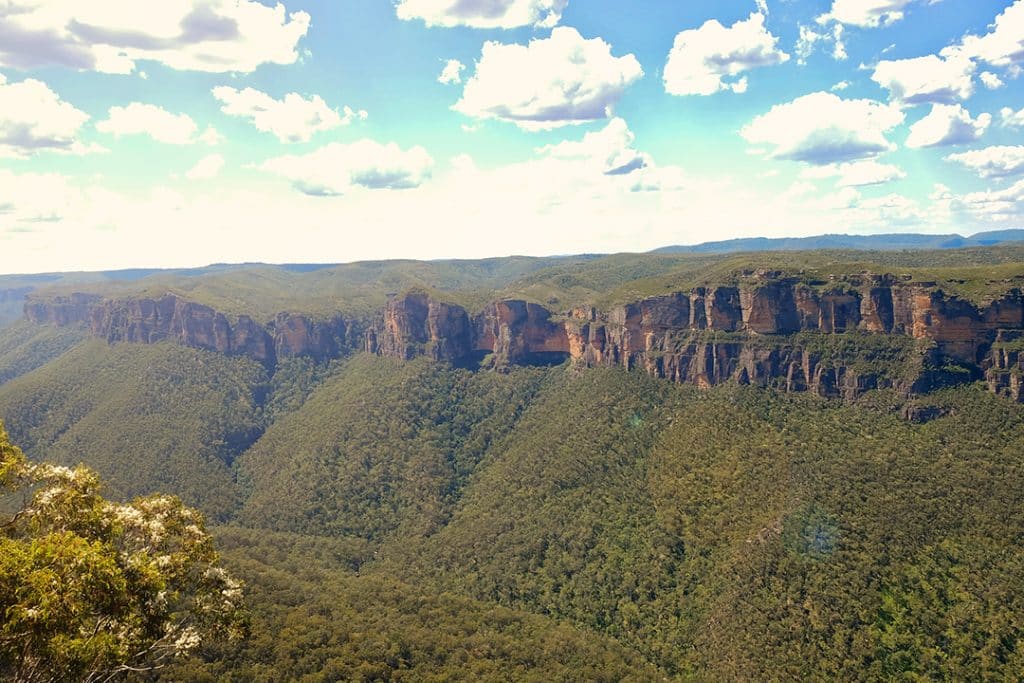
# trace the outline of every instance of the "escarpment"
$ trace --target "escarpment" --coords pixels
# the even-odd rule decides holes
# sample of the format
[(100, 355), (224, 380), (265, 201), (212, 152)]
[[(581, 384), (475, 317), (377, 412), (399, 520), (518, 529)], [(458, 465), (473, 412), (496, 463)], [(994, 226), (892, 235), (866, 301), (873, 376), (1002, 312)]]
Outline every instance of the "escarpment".
[(1024, 401), (1024, 294), (1017, 288), (982, 306), (942, 291), (932, 283), (910, 282), (888, 275), (856, 275), (811, 284), (773, 272), (747, 273), (737, 284), (698, 287), (651, 297), (603, 310), (585, 306), (558, 313), (536, 303), (515, 299), (494, 301), (475, 314), (463, 307), (419, 290), (392, 297), (374, 323), (364, 326), (339, 316), (320, 321), (297, 313), (282, 313), (262, 324), (244, 315), (232, 319), (209, 307), (170, 294), (157, 298), (110, 300), (87, 294), (28, 300), (24, 312), (31, 321), (59, 325), (84, 324), (95, 336), (114, 342), (151, 343), (167, 339), (190, 346), (250, 357), (271, 365), (279, 358), (302, 355), (326, 360), (356, 349), (405, 360), (421, 356), (476, 367), (483, 361), (498, 369), (518, 364), (552, 364), (570, 360), (579, 367), (620, 366), (674, 381), (706, 387), (735, 382), (851, 399), (872, 388), (890, 388), (909, 394), (968, 379), (984, 379), (993, 392)]
[(1024, 353), (1012, 352), (1004, 341), (1024, 332), (1024, 295), (1016, 289), (982, 307), (943, 292), (930, 283), (908, 283), (891, 276), (864, 275), (815, 286), (763, 272), (737, 286), (702, 287), (648, 298), (602, 311), (580, 307), (559, 315), (538, 304), (513, 299), (491, 303), (475, 316), (453, 304), (443, 304), (422, 293), (393, 298), (368, 334), (367, 351), (405, 359), (419, 355), (456, 362), (487, 354), (496, 367), (571, 359), (580, 366), (622, 366), (674, 381), (708, 387), (729, 381), (852, 399), (867, 390), (886, 387), (909, 394), (968, 379), (985, 378), (993, 390), (1021, 401), (1020, 375), (1024, 372)]
[(110, 343), (125, 342), (151, 344), (167, 340), (195, 348), (248, 357), (272, 367), (280, 357), (309, 356), (319, 360), (334, 358), (355, 345), (354, 340), (363, 338), (358, 325), (339, 316), (326, 320), (316, 320), (297, 313), (281, 313), (264, 325), (245, 315), (232, 318), (205, 305), (185, 300), (173, 294), (152, 298), (109, 299), (89, 294), (73, 294), (48, 299), (30, 300), (24, 306), (25, 317), (38, 324), (83, 325), (94, 335)]
[(1024, 331), (1016, 330), (1002, 330), (997, 336), (990, 353), (984, 361), (985, 378), (990, 390), (999, 395), (1003, 395), (1019, 402), (1024, 402)]

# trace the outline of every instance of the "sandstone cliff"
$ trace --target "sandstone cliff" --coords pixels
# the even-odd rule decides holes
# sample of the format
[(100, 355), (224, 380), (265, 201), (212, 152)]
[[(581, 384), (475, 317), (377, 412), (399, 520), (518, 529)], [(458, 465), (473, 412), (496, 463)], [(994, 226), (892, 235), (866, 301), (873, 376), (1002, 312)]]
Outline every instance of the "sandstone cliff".
[(270, 322), (261, 325), (245, 314), (232, 319), (208, 306), (185, 300), (172, 294), (154, 298), (108, 299), (89, 294), (73, 294), (69, 296), (27, 301), (24, 308), (26, 318), (38, 324), (71, 325), (80, 324), (86, 326), (92, 335), (110, 343), (129, 342), (148, 344), (168, 340), (190, 347), (249, 357), (273, 367), (278, 358), (307, 355), (319, 360), (337, 357), (352, 345), (354, 338), (361, 337), (360, 331), (340, 316), (324, 321), (293, 313), (280, 313)]
[(994, 342), (1024, 329), (1024, 295), (1017, 289), (982, 307), (942, 292), (927, 283), (905, 283), (891, 276), (859, 276), (815, 287), (764, 272), (739, 286), (703, 287), (644, 299), (603, 312), (578, 308), (558, 317), (540, 305), (514, 299), (490, 304), (467, 325), (468, 313), (456, 305), (439, 303), (422, 293), (393, 299), (368, 335), (367, 351), (402, 358), (425, 354), (440, 360), (460, 361), (472, 353), (491, 354), (496, 366), (570, 359), (581, 366), (620, 366), (640, 369), (657, 377), (709, 387), (729, 381), (850, 398), (872, 388), (891, 388), (908, 393), (968, 378), (986, 377), (993, 389), (1020, 399), (1017, 355), (1010, 355)]
[(323, 321), (295, 313), (282, 313), (264, 324), (245, 316), (232, 317), (169, 293), (161, 297), (111, 300), (85, 294), (28, 300), (24, 314), (37, 324), (86, 325), (93, 335), (114, 342), (152, 343), (167, 340), (198, 348), (251, 357), (272, 367), (279, 358), (304, 355), (324, 360), (361, 348), (368, 352), (403, 359), (426, 356), (436, 360), (476, 365), (486, 355), (498, 370), (513, 364), (555, 363), (570, 359), (579, 366), (621, 366), (670, 380), (708, 387), (730, 381), (849, 398), (873, 388), (892, 388), (909, 394), (947, 383), (983, 377), (994, 392), (1024, 401), (1024, 294), (1016, 288), (982, 307), (945, 293), (930, 284), (906, 282), (890, 275), (859, 275), (813, 285), (764, 271), (744, 277), (738, 285), (703, 287), (651, 297), (603, 311), (584, 307), (558, 314), (536, 303), (519, 300), (496, 301), (474, 316), (462, 307), (417, 291), (391, 298), (376, 323), (366, 327), (338, 316)]
[(1016, 329), (1015, 331), (1000, 331), (989, 355), (984, 362), (985, 378), (990, 390), (997, 394), (1009, 397), (1019, 402), (1024, 401), (1024, 333)]

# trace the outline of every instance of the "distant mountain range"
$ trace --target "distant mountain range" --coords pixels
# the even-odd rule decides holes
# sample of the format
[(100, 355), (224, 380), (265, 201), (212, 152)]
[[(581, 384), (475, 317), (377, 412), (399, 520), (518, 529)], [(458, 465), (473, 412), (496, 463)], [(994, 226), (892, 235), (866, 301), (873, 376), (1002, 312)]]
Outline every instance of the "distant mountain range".
[(830, 234), (798, 238), (770, 238), (758, 237), (709, 242), (693, 245), (673, 245), (656, 249), (651, 253), (720, 253), (766, 251), (787, 251), (829, 249), (875, 250), (948, 249), (991, 246), (1007, 243), (1024, 241), (1024, 229), (982, 232), (967, 237), (956, 234), (897, 234), (859, 235)]

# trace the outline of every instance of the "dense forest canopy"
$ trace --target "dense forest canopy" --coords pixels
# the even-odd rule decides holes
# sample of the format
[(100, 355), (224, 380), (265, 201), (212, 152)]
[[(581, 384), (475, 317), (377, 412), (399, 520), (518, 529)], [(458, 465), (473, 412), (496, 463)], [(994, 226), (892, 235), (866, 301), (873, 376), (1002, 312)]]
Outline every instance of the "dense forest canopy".
[[(206, 642), (160, 674), (167, 680), (228, 681), (677, 680), (1014, 680), (1023, 668), (1024, 534), (1024, 409), (967, 375), (955, 385), (926, 391), (866, 390), (842, 400), (729, 383), (711, 388), (670, 382), (622, 367), (586, 367), (572, 363), (490, 366), (382, 357), (348, 347), (333, 358), (281, 357), (274, 364), (174, 343), (109, 343), (80, 326), (37, 325), (23, 320), (0, 327), (0, 418), (31, 460), (96, 469), (112, 502), (164, 492), (205, 513), (226, 569), (246, 583), (247, 639)], [(746, 270), (783, 269), (810, 282), (861, 272), (895, 272), (978, 300), (1017, 287), (1024, 272), (1021, 248), (997, 247), (956, 251), (576, 257), (562, 259), (324, 267), (306, 272), (265, 267), (74, 287), (119, 296), (173, 288), (232, 310), (375, 310), (404, 287), (421, 287), (473, 305), (514, 291), (532, 300), (598, 304), (738, 277)], [(916, 342), (857, 332), (825, 342), (808, 332), (801, 343), (884, 371), (900, 372)]]

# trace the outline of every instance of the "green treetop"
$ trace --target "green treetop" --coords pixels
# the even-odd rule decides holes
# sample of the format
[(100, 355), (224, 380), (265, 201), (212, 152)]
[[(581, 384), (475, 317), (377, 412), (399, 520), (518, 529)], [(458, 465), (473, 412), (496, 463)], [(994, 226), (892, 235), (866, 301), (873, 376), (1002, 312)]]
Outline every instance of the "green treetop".
[(107, 501), (99, 495), (100, 482), (95, 473), (81, 465), (75, 469), (31, 462), (12, 444), (0, 423), (0, 504), (0, 549), (0, 679), (26, 683), (38, 681), (110, 681), (131, 672), (159, 669), (177, 656), (193, 652), (210, 638), (237, 637), (241, 631), (241, 585), (218, 566), (218, 559), (200, 514), (186, 507), (175, 497), (160, 495), (138, 498), (126, 504)]

